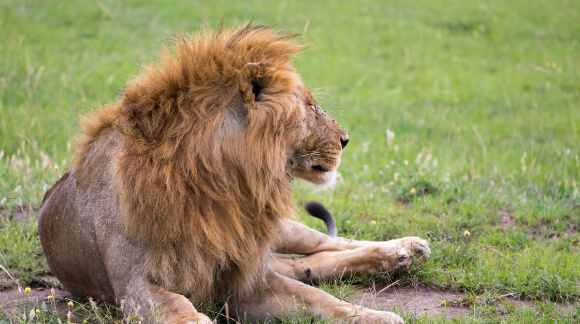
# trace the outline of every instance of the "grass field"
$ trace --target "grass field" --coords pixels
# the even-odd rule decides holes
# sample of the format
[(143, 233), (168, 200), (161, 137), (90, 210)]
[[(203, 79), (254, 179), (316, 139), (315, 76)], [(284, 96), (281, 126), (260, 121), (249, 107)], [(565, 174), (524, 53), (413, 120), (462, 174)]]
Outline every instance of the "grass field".
[[(140, 71), (141, 65), (155, 60), (168, 39), (179, 32), (196, 31), (200, 26), (236, 25), (247, 21), (276, 26), (277, 30), (301, 33), (300, 40), (313, 46), (297, 58), (294, 64), (321, 104), (348, 130), (351, 140), (344, 153), (341, 167), (342, 181), (331, 191), (319, 192), (301, 181), (295, 184), (295, 198), (300, 202), (312, 199), (325, 203), (336, 218), (341, 236), (380, 240), (412, 235), (429, 238), (433, 254), (426, 265), (401, 274), (389, 274), (331, 285), (326, 288), (339, 294), (338, 286), (400, 283), (459, 291), (467, 297), (457, 302), (470, 309), (470, 315), (453, 319), (457, 323), (578, 323), (580, 313), (580, 2), (557, 0), (466, 1), (456, 0), (412, 1), (214, 1), (209, 5), (202, 1), (22, 1), (0, 0), (0, 210), (3, 216), (0, 228), (0, 262), (24, 287), (38, 283), (37, 276), (48, 271), (37, 236), (35, 218), (21, 223), (13, 220), (18, 208), (26, 205), (39, 206), (44, 192), (65, 172), (71, 160), (78, 115), (117, 99), (125, 83)], [(498, 312), (491, 302), (502, 296), (531, 301), (536, 307), (510, 309), (507, 314)], [(411, 323), (445, 323), (446, 317), (420, 316), (398, 310)], [(45, 310), (34, 320), (56, 324), (58, 314)], [(14, 280), (2, 275), (0, 289), (17, 285)], [(321, 230), (323, 226), (301, 212), (305, 223)], [(28, 323), (27, 312), (6, 321)], [(94, 310), (88, 321), (100, 321)], [(78, 306), (91, 309), (88, 302)]]

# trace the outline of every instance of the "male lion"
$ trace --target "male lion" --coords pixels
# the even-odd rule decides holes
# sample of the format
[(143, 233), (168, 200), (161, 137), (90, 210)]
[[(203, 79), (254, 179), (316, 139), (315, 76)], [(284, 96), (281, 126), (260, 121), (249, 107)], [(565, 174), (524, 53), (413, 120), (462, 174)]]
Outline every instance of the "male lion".
[[(124, 315), (162, 323), (212, 322), (207, 316), (197, 312), (194, 305), (228, 301), (229, 314), (240, 319), (263, 320), (279, 317), (315, 316), (343, 321), (373, 323), (401, 323), (397, 314), (366, 309), (340, 300), (301, 281), (401, 268), (410, 264), (412, 255), (427, 258), (430, 252), (426, 241), (413, 237), (385, 242), (362, 242), (327, 236), (289, 219), (295, 216), (295, 203), (291, 195), (291, 181), (295, 176), (317, 184), (326, 184), (334, 180), (341, 153), (348, 141), (347, 133), (319, 107), (290, 64), (291, 57), (305, 47), (292, 41), (293, 36), (273, 32), (267, 27), (244, 26), (234, 32), (222, 28), (204, 35), (178, 39), (175, 54), (165, 54), (160, 64), (148, 67), (145, 72), (127, 85), (119, 102), (102, 108), (82, 120), (83, 133), (78, 141), (73, 166), (45, 195), (39, 217), (39, 235), (52, 271), (70, 293), (124, 304)], [(283, 254), (304, 255), (299, 258), (289, 258)]]

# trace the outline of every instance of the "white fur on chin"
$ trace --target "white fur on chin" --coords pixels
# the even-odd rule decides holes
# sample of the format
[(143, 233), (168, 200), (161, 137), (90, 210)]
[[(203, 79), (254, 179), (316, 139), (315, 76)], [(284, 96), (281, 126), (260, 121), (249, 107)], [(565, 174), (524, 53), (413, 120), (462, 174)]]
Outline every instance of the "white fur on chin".
[(340, 160), (339, 159), (338, 163), (335, 168), (331, 171), (325, 173), (323, 179), (323, 183), (318, 185), (316, 185), (316, 191), (323, 191), (331, 189), (336, 185), (337, 181), (341, 179), (341, 175), (340, 174), (337, 170), (340, 164)]
[(340, 173), (335, 169), (333, 170), (325, 173), (323, 183), (319, 185), (315, 185), (316, 187), (316, 191), (323, 191), (331, 189), (335, 186), (339, 179), (341, 179)]

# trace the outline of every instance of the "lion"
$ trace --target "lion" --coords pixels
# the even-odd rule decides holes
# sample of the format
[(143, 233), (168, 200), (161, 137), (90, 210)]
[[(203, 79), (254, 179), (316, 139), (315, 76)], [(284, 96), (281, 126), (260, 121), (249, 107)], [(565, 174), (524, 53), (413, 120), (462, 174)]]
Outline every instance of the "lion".
[(194, 308), (214, 302), (227, 303), (230, 316), (240, 320), (261, 321), (278, 318), (316, 317), (340, 321), (374, 323), (401, 323), (402, 319), (394, 313), (372, 310), (348, 303), (303, 282), (404, 268), (415, 258), (425, 260), (430, 252), (426, 241), (414, 236), (385, 242), (367, 242), (327, 236), (295, 221), (297, 213), (292, 193), (292, 179), (300, 178), (318, 185), (329, 184), (335, 180), (342, 152), (349, 140), (347, 132), (323, 111), (291, 65), (291, 58), (306, 47), (294, 40), (295, 36), (272, 31), (270, 27), (245, 25), (232, 30), (223, 27), (176, 39), (174, 51), (166, 50), (160, 63), (148, 66), (143, 73), (127, 84), (118, 102), (101, 108), (83, 118), (71, 169), (45, 194), (39, 215), (38, 231), (50, 269), (67, 291), (76, 296), (87, 296), (122, 305), (125, 317), (136, 317), (145, 322), (176, 323), (212, 323), (211, 319)]

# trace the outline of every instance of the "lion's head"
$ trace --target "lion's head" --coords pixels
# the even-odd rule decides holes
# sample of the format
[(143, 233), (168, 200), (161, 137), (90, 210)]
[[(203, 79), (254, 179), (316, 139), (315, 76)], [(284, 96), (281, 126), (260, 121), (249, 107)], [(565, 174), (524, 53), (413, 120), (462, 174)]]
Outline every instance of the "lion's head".
[[(223, 282), (224, 290), (240, 293), (247, 289), (265, 264), (263, 260), (278, 234), (277, 228), (282, 217), (292, 217), (295, 207), (291, 192), (291, 178), (298, 177), (316, 184), (326, 184), (334, 180), (342, 150), (348, 141), (347, 133), (317, 105), (312, 95), (290, 64), (291, 57), (305, 47), (292, 40), (294, 36), (272, 32), (268, 27), (245, 26), (233, 32), (223, 28), (200, 36), (186, 36), (177, 39), (174, 54), (167, 50), (160, 64), (148, 67), (144, 73), (128, 84), (118, 105), (85, 120), (85, 132), (89, 136), (80, 141), (78, 162), (91, 144), (90, 134), (96, 133), (105, 117), (121, 136), (121, 146), (114, 163), (112, 188), (119, 205), (127, 233), (135, 240), (149, 246), (146, 262), (150, 277), (169, 289), (186, 295), (215, 293), (215, 282)], [(176, 268), (176, 264), (204, 264), (193, 269)], [(202, 283), (195, 278), (209, 278)], [(214, 278), (215, 273), (225, 277)]]
[[(318, 185), (330, 184), (335, 180), (342, 150), (349, 141), (347, 133), (341, 126), (328, 116), (315, 101), (310, 90), (304, 86), (299, 77), (290, 69), (284, 69), (283, 72), (267, 63), (257, 63), (249, 62), (241, 70), (239, 76), (240, 94), (244, 104), (235, 103), (229, 107), (233, 112), (230, 118), (235, 119), (236, 131), (228, 141), (243, 140), (238, 147), (244, 149), (245, 144), (250, 141), (242, 135), (246, 133), (251, 134), (256, 132), (256, 137), (270, 137), (280, 142), (281, 148), (285, 153), (277, 152), (277, 156), (284, 156), (285, 170), (290, 177), (298, 177)], [(259, 142), (255, 145), (264, 151), (268, 147), (261, 147)], [(272, 119), (262, 119), (264, 114)], [(244, 117), (236, 119), (235, 114)], [(278, 124), (271, 121), (279, 119)], [(268, 135), (269, 130), (273, 132)]]

